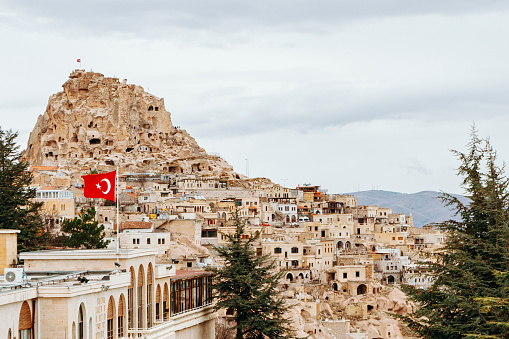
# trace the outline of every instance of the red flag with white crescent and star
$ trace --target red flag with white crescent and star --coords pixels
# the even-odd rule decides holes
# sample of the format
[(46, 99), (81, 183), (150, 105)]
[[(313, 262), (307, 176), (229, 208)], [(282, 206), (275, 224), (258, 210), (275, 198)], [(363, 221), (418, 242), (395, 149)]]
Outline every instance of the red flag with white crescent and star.
[(90, 198), (101, 198), (113, 201), (115, 201), (116, 177), (116, 171), (112, 171), (112, 172), (100, 174), (93, 174), (82, 176), (84, 180), (84, 196)]

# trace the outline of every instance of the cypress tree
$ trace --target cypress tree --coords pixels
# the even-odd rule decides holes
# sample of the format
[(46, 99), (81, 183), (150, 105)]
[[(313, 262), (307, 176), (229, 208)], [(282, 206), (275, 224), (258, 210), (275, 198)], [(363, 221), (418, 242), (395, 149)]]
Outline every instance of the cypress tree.
[(507, 273), (509, 269), (509, 205), (508, 180), (504, 174), (504, 168), (497, 165), (497, 156), (488, 139), (480, 140), (474, 127), (467, 153), (452, 151), (461, 162), (457, 174), (463, 177), (462, 186), (470, 203), (462, 204), (457, 198), (443, 193), (442, 200), (446, 205), (454, 208), (461, 221), (447, 221), (436, 225), (447, 234), (444, 248), (436, 254), (436, 261), (427, 264), (429, 269), (435, 280), (430, 289), (422, 290), (406, 286), (405, 290), (411, 298), (419, 304), (418, 312), (403, 319), (423, 338), (451, 339), (468, 337), (487, 338), (509, 338), (508, 316), (506, 312), (508, 308), (508, 282)]
[(224, 267), (208, 269), (216, 274), (213, 282), (214, 296), (217, 301), (215, 308), (227, 310), (233, 314), (235, 322), (236, 339), (249, 338), (293, 338), (293, 332), (290, 327), (290, 321), (282, 316), (289, 308), (278, 294), (277, 285), (285, 271), (275, 272), (276, 264), (269, 254), (258, 256), (252, 244), (257, 240), (257, 236), (251, 234), (249, 238), (243, 238), (245, 231), (245, 224), (237, 210), (233, 213), (233, 220), (235, 227), (235, 232), (231, 234), (223, 234), (227, 240), (226, 245), (214, 247), (218, 254), (224, 261)]
[(21, 154), (18, 146), (15, 141), (19, 133), (10, 130), (5, 131), (0, 128), (0, 229), (16, 229), (21, 231), (18, 235), (18, 251), (25, 251), (39, 249), (44, 245), (46, 238), (42, 228), (43, 224), (39, 214), (39, 210), (43, 203), (33, 201), (36, 195), (36, 189), (30, 187), (32, 180), (32, 174), (29, 170), (29, 163), (21, 161)]

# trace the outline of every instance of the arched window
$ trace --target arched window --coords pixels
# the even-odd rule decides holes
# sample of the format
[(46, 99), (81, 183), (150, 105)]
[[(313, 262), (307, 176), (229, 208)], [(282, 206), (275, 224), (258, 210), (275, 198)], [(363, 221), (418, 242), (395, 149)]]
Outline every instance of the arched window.
[(128, 325), (129, 329), (133, 328), (134, 326), (134, 288), (136, 280), (134, 267), (130, 267), (130, 271), (131, 275), (130, 284), (128, 287)]
[(107, 318), (107, 339), (112, 339), (114, 338), (115, 330), (115, 303), (113, 297), (114, 296), (110, 296), (108, 303)]
[(145, 282), (144, 278), (145, 274), (144, 273), (144, 269), (143, 265), (139, 265), (138, 276), (137, 292), (138, 304), (138, 328), (144, 328), (144, 316), (143, 318), (144, 312), (144, 307), (145, 303), (143, 289)]
[(21, 307), (19, 318), (19, 327), (18, 325), (19, 333), (19, 338), (22, 339), (31, 339), (32, 325), (32, 317), (30, 307), (27, 301), (24, 301)]
[(147, 303), (146, 301), (147, 307), (147, 324), (148, 328), (152, 327), (153, 325), (153, 312), (152, 308), (153, 292), (153, 272), (152, 263), (149, 263), (148, 269), (147, 272)]
[(117, 320), (118, 338), (124, 337), (125, 315), (124, 317), (125, 311), (125, 303), (124, 296), (125, 295), (121, 294), (119, 300)]
[(84, 325), (85, 327), (84, 320), (84, 308), (82, 303), (79, 308), (78, 315), (78, 329), (77, 338), (80, 339), (84, 339)]

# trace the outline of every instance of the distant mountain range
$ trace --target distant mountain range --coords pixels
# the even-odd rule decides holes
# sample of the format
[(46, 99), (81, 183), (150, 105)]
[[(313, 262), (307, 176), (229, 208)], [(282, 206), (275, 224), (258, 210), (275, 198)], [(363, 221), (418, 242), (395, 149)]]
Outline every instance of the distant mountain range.
[[(449, 208), (445, 207), (439, 197), (442, 193), (434, 191), (424, 191), (410, 194), (379, 190), (372, 190), (368, 191), (363, 191), (348, 193), (344, 193), (354, 195), (357, 199), (357, 205), (375, 205), (392, 209), (393, 213), (403, 213), (406, 215), (413, 214), (414, 226), (421, 227), (429, 223), (440, 222), (451, 219), (460, 220)], [(464, 196), (453, 194), (464, 203), (468, 203), (469, 200)]]

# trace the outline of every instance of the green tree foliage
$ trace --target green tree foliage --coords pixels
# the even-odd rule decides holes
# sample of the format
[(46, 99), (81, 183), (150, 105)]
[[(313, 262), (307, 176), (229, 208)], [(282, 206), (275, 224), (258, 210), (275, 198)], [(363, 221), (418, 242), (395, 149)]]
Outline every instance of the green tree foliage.
[(88, 249), (96, 249), (105, 248), (109, 241), (104, 240), (105, 234), (104, 229), (104, 225), (100, 225), (95, 219), (96, 212), (94, 206), (86, 210), (82, 209), (79, 217), (75, 217), (74, 219), (67, 219), (62, 222), (61, 231), (69, 235), (63, 240), (63, 245), (67, 247), (77, 248), (84, 247)]
[(19, 134), (10, 130), (5, 131), (0, 128), (0, 229), (15, 229), (20, 230), (18, 237), (18, 251), (25, 251), (39, 249), (44, 246), (45, 240), (44, 233), (42, 229), (43, 224), (38, 213), (42, 203), (32, 201), (36, 194), (36, 190), (30, 187), (32, 180), (32, 175), (29, 171), (29, 163), (21, 161), (21, 154), (15, 140)]
[(437, 261), (428, 266), (435, 278), (433, 285), (428, 290), (423, 290), (407, 287), (406, 291), (420, 306), (417, 312), (406, 320), (412, 328), (424, 338), (437, 338), (450, 339), (470, 337), (487, 338), (509, 338), (508, 307), (509, 280), (505, 272), (509, 272), (509, 203), (508, 180), (504, 174), (504, 168), (496, 164), (497, 156), (489, 141), (479, 139), (474, 128), (467, 153), (453, 151), (461, 163), (457, 173), (463, 178), (462, 185), (469, 200), (469, 204), (463, 204), (451, 195), (444, 194), (442, 198), (446, 205), (455, 209), (462, 221), (449, 221), (439, 224), (439, 228), (448, 233), (444, 250), (437, 254)]
[(276, 265), (269, 255), (258, 256), (252, 245), (258, 238), (252, 234), (247, 240), (242, 237), (245, 233), (245, 222), (239, 217), (238, 210), (233, 213), (233, 219), (236, 230), (233, 234), (224, 234), (228, 241), (224, 246), (214, 247), (218, 254), (224, 261), (224, 266), (220, 268), (212, 268), (208, 270), (215, 272), (215, 277), (213, 287), (216, 300), (216, 309), (226, 309), (233, 314), (236, 325), (233, 329), (236, 331), (236, 338), (293, 338), (293, 332), (290, 328), (290, 321), (282, 316), (289, 308), (279, 296), (277, 285), (285, 271), (274, 273)]

